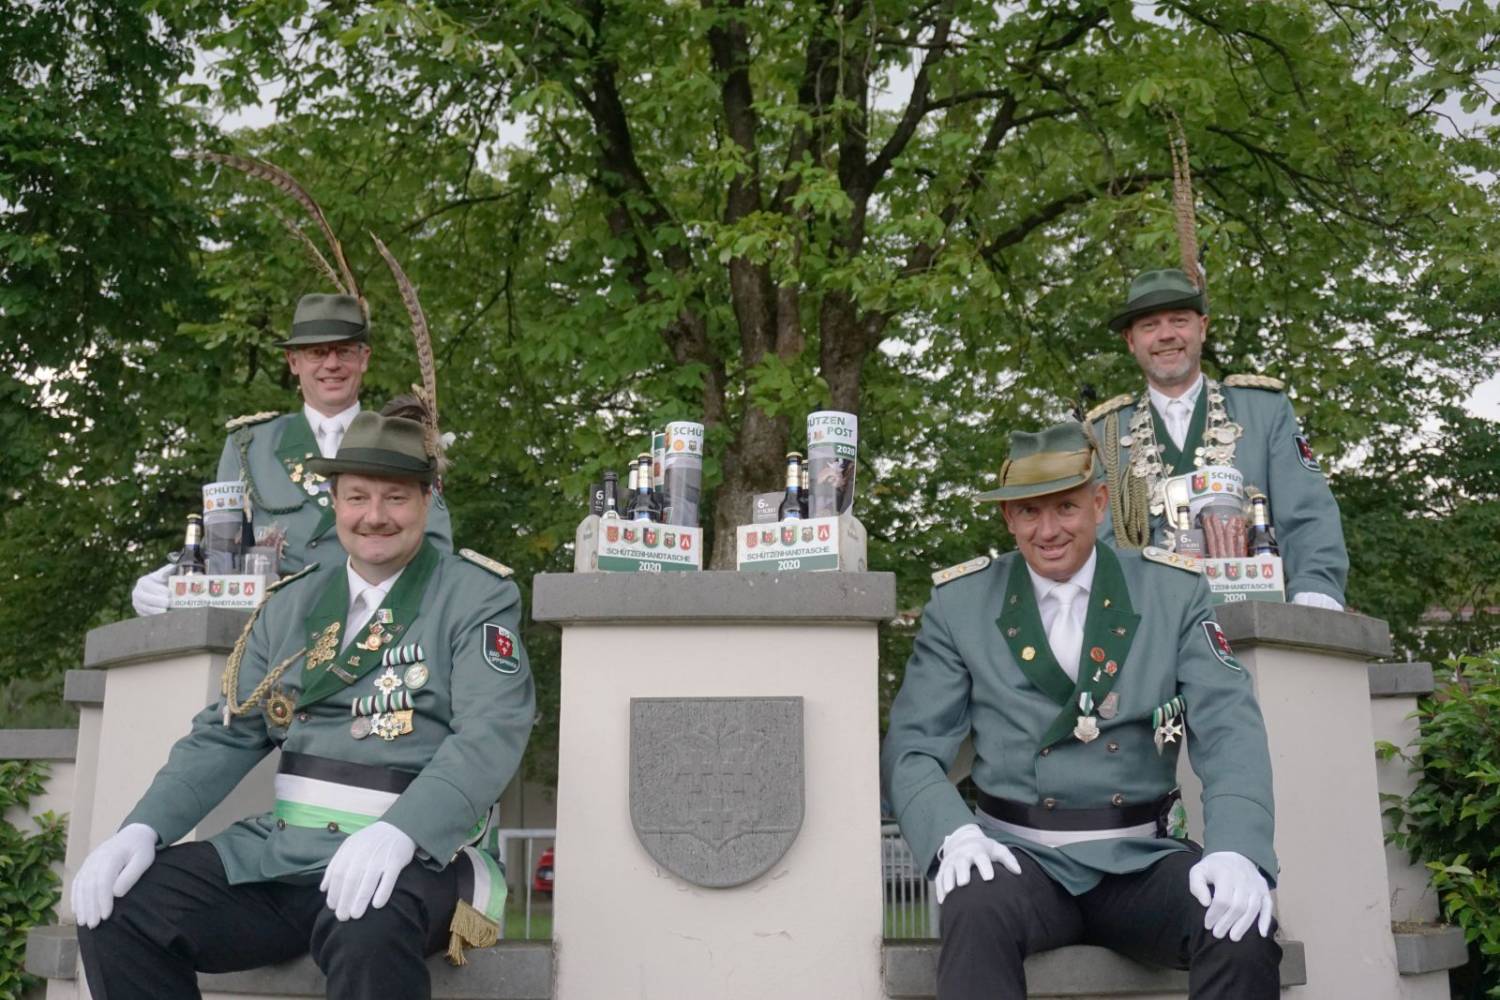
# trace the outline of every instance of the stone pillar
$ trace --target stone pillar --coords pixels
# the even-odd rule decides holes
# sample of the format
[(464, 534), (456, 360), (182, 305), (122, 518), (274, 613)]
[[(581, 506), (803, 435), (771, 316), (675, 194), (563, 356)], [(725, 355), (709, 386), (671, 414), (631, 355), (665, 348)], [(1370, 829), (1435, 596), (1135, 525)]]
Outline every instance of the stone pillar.
[[(84, 668), (109, 671), (100, 721), (92, 809), (85, 852), (115, 832), (166, 760), (172, 744), (188, 733), (192, 716), (217, 697), (225, 659), (241, 631), (249, 613), (227, 609), (205, 608), (173, 611), (150, 617), (124, 620), (92, 630), (86, 639)], [(278, 756), (273, 750), (186, 839), (199, 839), (214, 834), (241, 818), (271, 809), (274, 802), (272, 782)]]
[[(1252, 675), (1266, 724), (1272, 761), (1276, 812), (1276, 847), (1281, 866), (1276, 910), (1284, 935), (1305, 944), (1307, 985), (1287, 991), (1290, 996), (1447, 1000), (1446, 973), (1403, 977), (1397, 960), (1377, 780), (1370, 698), (1369, 663), (1392, 652), (1386, 622), (1353, 614), (1279, 603), (1248, 602), (1215, 609), (1240, 661)], [(1184, 758), (1181, 775), (1193, 836), (1201, 837), (1200, 787)]]
[[(549, 574), (535, 578), (533, 617), (563, 628), (555, 917), (556, 1000), (628, 995), (756, 1000), (764, 997), (855, 1000), (879, 997), (882, 932), (878, 774), (877, 623), (895, 612), (895, 581), (891, 573), (748, 574), (708, 572), (653, 575)], [(802, 761), (800, 829), (789, 829), (787, 785)], [(701, 883), (744, 879), (719, 889)], [(632, 715), (641, 734), (632, 746)], [(693, 699), (676, 706), (661, 699)]]

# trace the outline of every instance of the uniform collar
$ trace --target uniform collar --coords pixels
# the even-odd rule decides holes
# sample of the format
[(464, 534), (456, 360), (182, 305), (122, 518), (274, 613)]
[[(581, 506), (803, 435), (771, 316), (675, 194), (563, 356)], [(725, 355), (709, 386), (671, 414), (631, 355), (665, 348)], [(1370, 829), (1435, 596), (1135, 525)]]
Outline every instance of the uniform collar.
[(321, 426), (327, 423), (331, 423), (337, 426), (341, 438), (361, 409), (360, 403), (357, 399), (351, 406), (340, 412), (330, 416), (322, 413), (314, 408), (310, 404), (304, 403), (303, 412), (316, 437)]
[(1187, 405), (1189, 412), (1193, 411), (1205, 383), (1205, 378), (1200, 371), (1200, 376), (1188, 390), (1179, 396), (1174, 397), (1166, 395), (1148, 383), (1148, 394), (1150, 401), (1159, 414), (1165, 415), (1168, 405), (1175, 399), (1181, 400)]
[(387, 595), (406, 568), (405, 565), (394, 574), (379, 583), (370, 583), (357, 573), (349, 560), (346, 565), (349, 599), (348, 609), (352, 610), (362, 594), (369, 593), (373, 599), (366, 602), (372, 612), (383, 604)]
[(1097, 545), (1091, 552), (1085, 564), (1067, 581), (1056, 581), (1042, 576), (1035, 572), (1028, 563), (1026, 567), (1034, 588), (1038, 607), (1042, 606), (1049, 594), (1063, 582), (1071, 583), (1080, 587), (1083, 595), (1088, 595), (1091, 591), (1098, 559)]

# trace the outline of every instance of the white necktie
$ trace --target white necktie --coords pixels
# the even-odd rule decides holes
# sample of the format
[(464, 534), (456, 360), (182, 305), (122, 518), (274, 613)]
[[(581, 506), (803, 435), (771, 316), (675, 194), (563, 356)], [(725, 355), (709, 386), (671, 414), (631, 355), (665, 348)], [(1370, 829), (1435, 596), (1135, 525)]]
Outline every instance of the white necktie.
[(369, 588), (360, 592), (350, 610), (346, 625), (343, 646), (347, 646), (354, 636), (364, 628), (374, 610), (373, 603), (374, 594)]
[(1076, 680), (1078, 674), (1082, 640), (1082, 630), (1075, 614), (1073, 605), (1083, 590), (1079, 585), (1069, 582), (1056, 585), (1049, 595), (1057, 604), (1057, 610), (1048, 629), (1049, 645), (1058, 663), (1071, 679)]
[(1179, 450), (1183, 448), (1191, 416), (1191, 410), (1185, 400), (1178, 398), (1170, 401), (1167, 408), (1166, 424), (1169, 435)]
[(319, 449), (324, 458), (330, 459), (335, 458), (340, 441), (339, 424), (334, 420), (325, 420), (320, 422), (318, 431)]

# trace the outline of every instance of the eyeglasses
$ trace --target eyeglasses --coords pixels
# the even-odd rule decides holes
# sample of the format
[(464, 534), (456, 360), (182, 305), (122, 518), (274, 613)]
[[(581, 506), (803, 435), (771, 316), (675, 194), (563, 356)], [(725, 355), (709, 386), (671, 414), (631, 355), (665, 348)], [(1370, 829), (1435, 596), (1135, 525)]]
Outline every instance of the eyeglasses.
[(342, 362), (353, 362), (362, 356), (363, 352), (367, 349), (366, 345), (356, 344), (338, 344), (316, 345), (297, 348), (298, 352), (307, 359), (320, 363), (325, 361), (332, 355)]

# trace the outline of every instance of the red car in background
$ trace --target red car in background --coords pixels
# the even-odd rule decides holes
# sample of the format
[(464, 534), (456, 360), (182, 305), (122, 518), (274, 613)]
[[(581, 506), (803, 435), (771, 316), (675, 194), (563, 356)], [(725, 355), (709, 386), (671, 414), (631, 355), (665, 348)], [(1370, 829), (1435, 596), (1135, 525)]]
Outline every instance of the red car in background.
[(538, 860), (534, 874), (532, 888), (534, 893), (551, 896), (554, 886), (554, 848), (549, 847), (544, 850)]

